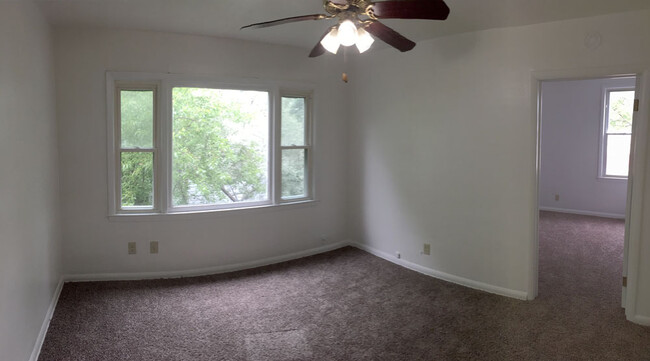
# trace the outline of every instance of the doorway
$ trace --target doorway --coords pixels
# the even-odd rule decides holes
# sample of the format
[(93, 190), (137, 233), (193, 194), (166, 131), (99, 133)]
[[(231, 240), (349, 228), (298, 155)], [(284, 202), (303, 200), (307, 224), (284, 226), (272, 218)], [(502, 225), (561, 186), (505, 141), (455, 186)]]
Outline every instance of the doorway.
[[(540, 244), (539, 233), (546, 224), (539, 217), (540, 211), (578, 222), (584, 216), (588, 220), (603, 220), (610, 225), (614, 224), (623, 237), (623, 244), (618, 244), (619, 259), (614, 278), (619, 288), (618, 304), (623, 304), (629, 320), (634, 316), (634, 302), (626, 302), (626, 296), (634, 293), (635, 289), (623, 287), (628, 270), (638, 268), (638, 257), (634, 256), (629, 264), (630, 246), (637, 255), (640, 215), (640, 204), (631, 194), (641, 195), (642, 174), (645, 166), (635, 161), (634, 152), (645, 151), (645, 136), (638, 130), (647, 128), (645, 120), (634, 110), (631, 115), (620, 117), (621, 104), (630, 102), (638, 108), (638, 101), (633, 100), (646, 91), (641, 85), (646, 83), (647, 73), (631, 72), (625, 75), (601, 77), (588, 71), (533, 73), (533, 92), (538, 106), (534, 115), (537, 125), (536, 203), (534, 210), (535, 236), (532, 251), (530, 299), (537, 297), (540, 273), (545, 271), (540, 265)], [(568, 109), (564, 116), (558, 116), (569, 127), (560, 132), (554, 141), (553, 134), (559, 131), (551, 126), (552, 111), (548, 107), (550, 101), (559, 101), (560, 107)], [(590, 129), (579, 128), (580, 121), (575, 119), (580, 112), (572, 107), (583, 103), (592, 106)], [(598, 95), (589, 97), (580, 91), (577, 98), (571, 98), (571, 94), (579, 85), (590, 85)], [(565, 164), (557, 166), (554, 170), (545, 169), (549, 162), (559, 154)], [(589, 173), (591, 177), (592, 185), (578, 182), (582, 175)], [(584, 259), (589, 258), (588, 251), (578, 249), (571, 251)], [(620, 145), (626, 142), (631, 143), (631, 153), (621, 152)], [(585, 272), (612, 272), (591, 268), (581, 266)], [(590, 148), (590, 154), (580, 154), (580, 148)], [(640, 175), (636, 183), (632, 180), (634, 171)], [(573, 167), (566, 164), (578, 161)], [(627, 122), (624, 130), (621, 121)], [(620, 162), (627, 157), (629, 162)], [(563, 137), (566, 144), (560, 144)], [(580, 227), (573, 230), (579, 233)], [(575, 133), (576, 129), (584, 131)], [(620, 96), (626, 97), (623, 101)]]

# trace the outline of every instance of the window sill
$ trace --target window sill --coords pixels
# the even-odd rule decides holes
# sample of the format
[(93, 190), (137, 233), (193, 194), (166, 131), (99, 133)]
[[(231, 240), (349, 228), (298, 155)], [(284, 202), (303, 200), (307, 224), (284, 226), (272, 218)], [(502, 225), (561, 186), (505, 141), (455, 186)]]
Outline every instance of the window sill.
[(111, 222), (137, 222), (160, 221), (192, 220), (214, 218), (214, 217), (239, 216), (268, 212), (281, 211), (309, 207), (313, 207), (319, 204), (320, 200), (303, 200), (294, 202), (268, 205), (255, 206), (238, 208), (219, 209), (166, 213), (139, 213), (117, 214), (109, 215), (107, 219)]
[(598, 176), (597, 179), (599, 181), (628, 181), (628, 177), (622, 177), (604, 176)]

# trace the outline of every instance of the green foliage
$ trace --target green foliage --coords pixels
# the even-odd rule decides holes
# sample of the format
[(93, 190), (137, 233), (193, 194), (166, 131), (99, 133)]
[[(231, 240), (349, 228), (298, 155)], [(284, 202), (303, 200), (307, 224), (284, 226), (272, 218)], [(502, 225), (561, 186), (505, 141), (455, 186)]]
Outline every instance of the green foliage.
[(634, 91), (618, 91), (610, 93), (609, 114), (608, 133), (631, 133), (632, 127), (633, 115)]
[(121, 152), (121, 159), (122, 186), (121, 197), (122, 206), (153, 206), (153, 153), (147, 152)]
[(304, 98), (295, 98), (283, 97), (281, 105), (282, 107), (282, 132), (281, 141), (283, 146), (298, 145), (296, 146), (304, 145), (305, 138), (304, 134), (305, 118), (305, 102)]
[[(300, 146), (305, 145), (305, 102), (304, 98), (296, 98), (282, 97), (282, 146)], [(306, 152), (302, 149), (288, 149), (282, 151), (282, 197), (301, 196), (306, 194), (305, 184), (306, 156)]]
[(236, 202), (265, 199), (266, 195), (266, 150), (264, 144), (259, 144), (249, 137), (241, 135), (254, 117), (254, 109), (243, 109), (241, 103), (223, 99), (224, 91), (192, 88), (173, 88), (173, 139), (172, 162), (172, 196), (174, 205), (209, 204)]
[[(262, 123), (255, 119), (264, 119), (268, 111), (268, 98), (265, 93), (193, 88), (174, 88), (172, 92), (173, 114), (171, 189), (173, 206), (229, 203), (267, 199), (267, 155), (268, 119)], [(121, 132), (122, 148), (140, 148), (145, 149), (153, 147), (153, 91), (128, 91), (121, 92)], [(123, 151), (121, 155), (122, 185), (122, 206), (153, 206), (153, 189), (154, 161), (152, 152), (135, 152)], [(289, 149), (282, 152), (282, 197), (306, 195), (305, 183), (306, 151), (302, 149)], [(305, 145), (305, 102), (303, 98), (282, 98), (282, 145)]]
[[(121, 111), (121, 148), (152, 148), (153, 144), (153, 90), (123, 90), (120, 95)], [(147, 152), (127, 152), (121, 152), (121, 200), (122, 206), (153, 206), (153, 153)]]
[(282, 151), (282, 197), (301, 196), (305, 195), (305, 172), (306, 166), (305, 162), (306, 158), (306, 151), (302, 149), (288, 149)]
[(121, 142), (122, 148), (153, 148), (153, 91), (149, 90), (123, 90), (121, 94)]

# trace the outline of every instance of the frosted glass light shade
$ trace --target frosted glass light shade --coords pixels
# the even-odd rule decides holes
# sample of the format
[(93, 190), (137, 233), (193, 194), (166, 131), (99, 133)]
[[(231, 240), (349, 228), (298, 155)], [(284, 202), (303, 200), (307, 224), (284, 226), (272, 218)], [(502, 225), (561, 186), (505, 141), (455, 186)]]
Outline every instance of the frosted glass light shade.
[(341, 45), (346, 46), (350, 46), (355, 44), (358, 38), (357, 31), (356, 27), (353, 22), (349, 20), (345, 20), (339, 25), (338, 32), (338, 38)]
[(338, 30), (334, 27), (320, 42), (323, 47), (328, 51), (334, 54), (336, 54), (339, 48), (340, 44), (338, 37)]
[(358, 28), (357, 32), (358, 38), (356, 44), (357, 47), (360, 53), (364, 52), (370, 48), (374, 41), (373, 37), (366, 31), (362, 28)]

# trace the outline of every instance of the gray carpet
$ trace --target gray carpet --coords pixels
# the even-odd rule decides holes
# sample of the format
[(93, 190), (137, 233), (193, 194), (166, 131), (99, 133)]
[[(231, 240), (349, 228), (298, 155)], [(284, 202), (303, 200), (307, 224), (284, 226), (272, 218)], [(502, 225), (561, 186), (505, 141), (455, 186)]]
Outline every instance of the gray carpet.
[(258, 269), (205, 277), (148, 281), (69, 283), (64, 287), (39, 360), (316, 360), (650, 360), (650, 329), (627, 322), (619, 305), (623, 226), (621, 221), (542, 212), (540, 226), (540, 296), (533, 302), (519, 301), (458, 286), (410, 271), (356, 249), (348, 247), (328, 253)]

